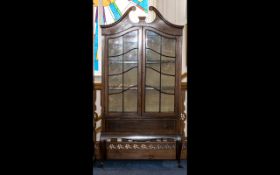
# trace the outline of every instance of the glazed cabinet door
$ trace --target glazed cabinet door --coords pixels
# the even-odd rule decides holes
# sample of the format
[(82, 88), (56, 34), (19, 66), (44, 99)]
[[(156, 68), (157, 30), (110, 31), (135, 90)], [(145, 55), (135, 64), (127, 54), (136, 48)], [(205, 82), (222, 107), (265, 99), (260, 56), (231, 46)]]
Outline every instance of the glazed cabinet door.
[(139, 55), (140, 53), (139, 48), (140, 44), (139, 40), (140, 36), (140, 30), (136, 29), (125, 32), (119, 35), (107, 37), (107, 52), (105, 57), (107, 62), (105, 70), (105, 79), (106, 93), (105, 97), (107, 102), (107, 108), (106, 110), (107, 114), (115, 114), (122, 113), (133, 114), (138, 113), (139, 89), (139, 75), (138, 73), (140, 68), (139, 65)]
[(176, 114), (176, 103), (175, 105), (176, 97), (176, 37), (174, 36), (164, 34), (155, 30), (149, 29), (144, 28), (143, 32), (145, 40), (144, 47), (144, 61), (143, 70), (144, 70), (143, 87), (144, 91), (143, 96), (144, 101), (143, 110), (143, 114), (153, 114), (158, 113), (158, 116), (171, 114), (169, 115)]

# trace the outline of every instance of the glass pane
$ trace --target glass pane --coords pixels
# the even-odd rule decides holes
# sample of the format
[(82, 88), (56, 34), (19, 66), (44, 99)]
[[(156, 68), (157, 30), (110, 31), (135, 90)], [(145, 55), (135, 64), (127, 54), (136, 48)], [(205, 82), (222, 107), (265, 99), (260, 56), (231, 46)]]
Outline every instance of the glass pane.
[(121, 37), (117, 38), (111, 39), (108, 40), (108, 46), (109, 56), (115, 56), (123, 53), (122, 46), (123, 48), (122, 42), (123, 38)]
[(137, 85), (137, 67), (134, 68), (123, 74), (124, 78), (124, 89), (125, 89), (131, 86), (136, 85)]
[[(146, 59), (147, 57), (146, 66), (148, 68), (153, 69), (159, 72), (160, 72), (160, 56), (159, 54), (155, 54), (154, 56), (154, 54), (150, 55), (147, 54), (147, 55)], [(146, 53), (153, 53), (151, 52), (156, 53), (154, 52), (149, 50), (145, 50), (148, 52)]]
[(124, 92), (124, 112), (137, 112), (137, 89), (135, 88), (136, 89), (131, 89)]
[(129, 61), (133, 61), (137, 62), (138, 60), (138, 54), (137, 56), (138, 52), (138, 49), (132, 49), (134, 50), (130, 50), (128, 53), (124, 54), (124, 60), (125, 62)]
[(137, 69), (137, 64), (131, 63), (124, 63), (124, 73), (131, 70), (132, 69)]
[(157, 53), (151, 50), (147, 49), (146, 50), (146, 66), (156, 70), (160, 72), (160, 55)]
[[(137, 56), (138, 52), (136, 48), (135, 50), (132, 50), (128, 53), (124, 55), (124, 72), (125, 72), (129, 70), (138, 66), (137, 63), (138, 59)], [(136, 76), (135, 78), (137, 78)]]
[(113, 56), (109, 57), (109, 63), (122, 63), (122, 55), (118, 56)]
[(145, 112), (159, 112), (159, 93), (158, 91), (151, 88), (146, 87), (145, 94)]
[(175, 39), (171, 39), (163, 37), (162, 38), (162, 54), (165, 55), (173, 57), (175, 57), (176, 50), (175, 45), (176, 44), (175, 41), (176, 41)]
[(149, 48), (155, 51), (160, 53), (161, 37), (157, 34), (156, 33), (151, 31), (147, 31), (146, 34), (146, 48)]
[(117, 74), (122, 72), (122, 56), (117, 56), (119, 57), (109, 57), (109, 75), (113, 74)]
[(169, 95), (161, 93), (161, 112), (174, 112), (174, 95)]
[(109, 111), (112, 112), (122, 112), (122, 93), (117, 94), (109, 95)]
[(112, 89), (121, 89), (122, 91), (122, 74), (120, 75), (110, 76), (108, 77), (109, 83), (108, 81), (109, 86), (109, 90)]
[(157, 53), (149, 49), (146, 49), (146, 63), (157, 62), (161, 61), (160, 60), (160, 54)]
[(138, 46), (138, 41), (137, 36), (138, 38), (138, 32), (136, 31), (132, 31), (134, 32), (131, 32), (127, 34), (126, 33), (123, 37), (124, 41), (123, 40), (124, 44), (124, 53), (129, 51), (130, 50), (134, 48), (137, 48)]
[(153, 70), (147, 68), (146, 71), (146, 80), (145, 84), (149, 86), (156, 87), (154, 88), (160, 89), (160, 73), (157, 72)]
[(169, 93), (174, 93), (175, 82), (175, 78), (176, 77), (172, 76), (161, 75), (161, 88), (162, 92)]
[(166, 74), (175, 75), (175, 58), (171, 58), (165, 57), (162, 56), (161, 67), (161, 72)]

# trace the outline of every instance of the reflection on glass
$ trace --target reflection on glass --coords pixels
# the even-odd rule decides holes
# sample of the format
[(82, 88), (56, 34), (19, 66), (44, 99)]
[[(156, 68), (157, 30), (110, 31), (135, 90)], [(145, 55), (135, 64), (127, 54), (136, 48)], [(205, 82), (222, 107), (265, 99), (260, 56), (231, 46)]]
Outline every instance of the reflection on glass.
[(161, 39), (159, 35), (154, 32), (151, 31), (147, 31), (146, 34), (146, 47), (151, 49), (157, 52), (160, 52), (161, 41), (159, 40)]
[[(124, 63), (124, 73), (126, 73), (126, 72), (131, 70), (132, 69), (137, 69), (137, 63), (133, 63), (127, 62), (129, 63)], [(136, 76), (135, 78), (137, 78)]]
[(161, 59), (162, 60), (161, 63), (161, 72), (166, 74), (175, 75), (175, 59), (173, 58), (166, 57), (162, 56)]
[(137, 89), (130, 89), (126, 91), (124, 93), (124, 112), (137, 112)]
[(156, 87), (154, 88), (160, 89), (160, 75), (159, 73), (155, 71), (150, 69), (146, 69), (146, 80), (145, 84), (149, 86)]
[[(109, 63), (108, 70), (109, 74), (108, 78), (109, 100), (109, 112), (137, 112), (137, 83), (138, 75), (137, 77), (138, 63), (138, 31), (132, 31), (120, 37), (108, 40)], [(130, 87), (134, 85), (136, 87)]]
[(136, 85), (137, 85), (137, 69), (136, 67), (132, 69), (125, 73), (124, 73), (123, 77), (124, 75), (124, 89), (125, 89), (131, 86)]
[(163, 37), (162, 38), (162, 54), (165, 55), (173, 57), (175, 57), (176, 50), (175, 45), (175, 41), (176, 41), (175, 39), (171, 39)]
[(175, 83), (175, 78), (176, 77), (172, 76), (161, 75), (161, 90), (166, 93), (174, 93)]
[(122, 93), (118, 94), (109, 95), (109, 112), (122, 112)]
[(113, 75), (115, 76), (110, 76), (108, 77), (109, 83), (109, 88), (122, 88), (122, 75)]
[(137, 36), (138, 38), (138, 32), (136, 31), (132, 31), (134, 32), (130, 32), (126, 34), (123, 36), (124, 42), (124, 53), (134, 48), (137, 48), (138, 41)]
[(149, 88), (146, 87), (145, 94), (145, 112), (159, 112), (159, 92), (156, 90)]
[(122, 37), (117, 37), (119, 38), (109, 39), (108, 42), (108, 46), (109, 56), (115, 56), (123, 53), (122, 46), (123, 42), (121, 41), (123, 40)]
[[(167, 38), (147, 29), (146, 34), (146, 40), (144, 44), (146, 44), (146, 48), (144, 52), (146, 60), (142, 60), (146, 63), (144, 68), (145, 74), (144, 81), (145, 87), (145, 103), (144, 107), (145, 112), (174, 112), (175, 96), (175, 78), (176, 68), (175, 64), (176, 50), (176, 39)], [(137, 91), (138, 79), (138, 56), (139, 52), (138, 47), (138, 31), (132, 31), (120, 37), (111, 39), (108, 40), (108, 71), (109, 75), (108, 78), (109, 100), (109, 112), (137, 112), (137, 101), (138, 95)]]
[(146, 61), (147, 63), (152, 62), (159, 62), (160, 60), (160, 54), (153, 51), (149, 49), (146, 49)]
[[(124, 70), (123, 70), (124, 72), (129, 71), (130, 73), (126, 72), (129, 74), (131, 74), (130, 70), (131, 72), (131, 69), (135, 69), (136, 71), (136, 73), (134, 78), (137, 82), (137, 69), (138, 63), (137, 65), (138, 60), (137, 53), (138, 55), (138, 51), (139, 50), (135, 49), (133, 50), (132, 50), (126, 54), (124, 56)], [(133, 77), (130, 78), (133, 79)]]
[(171, 75), (175, 75), (175, 63), (162, 63), (161, 66), (161, 72), (167, 74)]
[(134, 49), (132, 50), (131, 50), (128, 52), (124, 54), (124, 61), (137, 61), (138, 59), (138, 55), (137, 57), (138, 51), (138, 49)]
[(149, 63), (160, 62), (160, 54), (156, 52), (152, 51), (154, 50), (146, 49), (146, 63)]
[(160, 55), (157, 53), (151, 50), (147, 49), (146, 50), (146, 64), (147, 68), (151, 68), (156, 70), (160, 72)]
[[(145, 94), (146, 99), (145, 100), (145, 112), (174, 112), (175, 76), (175, 65), (176, 47), (175, 49), (176, 40), (174, 39), (167, 38), (156, 33), (151, 31), (147, 31), (146, 42), (146, 85), (153, 87), (160, 91), (150, 89), (146, 87)], [(158, 108), (161, 104), (160, 109)]]
[(116, 62), (122, 62), (122, 56), (117, 56), (119, 57), (109, 57), (109, 75), (113, 74), (117, 74), (122, 72), (122, 64), (116, 64)]
[(174, 95), (169, 95), (161, 93), (161, 112), (174, 112)]

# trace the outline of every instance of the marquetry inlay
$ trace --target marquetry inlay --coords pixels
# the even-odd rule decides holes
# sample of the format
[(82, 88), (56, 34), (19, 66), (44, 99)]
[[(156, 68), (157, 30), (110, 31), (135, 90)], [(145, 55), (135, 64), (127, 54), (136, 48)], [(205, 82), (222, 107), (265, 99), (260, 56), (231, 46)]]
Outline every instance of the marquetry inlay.
[(159, 144), (151, 143), (148, 144), (144, 143), (110, 143), (107, 148), (109, 148), (111, 150), (166, 150), (175, 149), (175, 144), (168, 144), (164, 143)]

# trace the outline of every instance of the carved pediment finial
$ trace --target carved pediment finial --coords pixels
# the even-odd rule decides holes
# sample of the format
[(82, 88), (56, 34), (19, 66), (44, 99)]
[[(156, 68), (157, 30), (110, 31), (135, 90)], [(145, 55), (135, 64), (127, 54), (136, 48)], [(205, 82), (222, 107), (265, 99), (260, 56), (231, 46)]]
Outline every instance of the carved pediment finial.
[(147, 16), (141, 16), (137, 17), (139, 18), (139, 23), (145, 23), (146, 17)]

